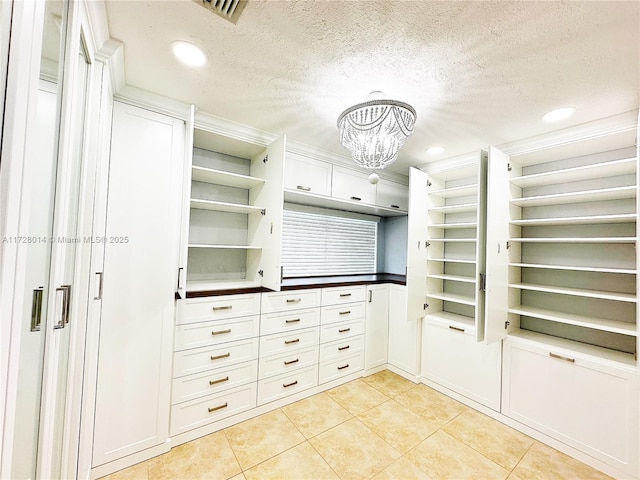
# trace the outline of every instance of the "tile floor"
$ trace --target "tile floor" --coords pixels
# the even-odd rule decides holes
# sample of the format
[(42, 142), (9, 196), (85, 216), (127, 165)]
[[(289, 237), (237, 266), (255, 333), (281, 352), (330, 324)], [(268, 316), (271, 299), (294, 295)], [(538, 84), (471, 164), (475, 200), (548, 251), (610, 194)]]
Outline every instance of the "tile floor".
[(611, 478), (424, 385), (417, 385), (385, 369), (379, 373), (346, 384), (174, 448), (170, 452), (108, 476), (104, 480), (222, 479), (241, 480), (292, 479), (296, 480), (363, 479), (428, 479), (433, 480), (456, 479), (505, 480), (554, 479), (596, 480)]

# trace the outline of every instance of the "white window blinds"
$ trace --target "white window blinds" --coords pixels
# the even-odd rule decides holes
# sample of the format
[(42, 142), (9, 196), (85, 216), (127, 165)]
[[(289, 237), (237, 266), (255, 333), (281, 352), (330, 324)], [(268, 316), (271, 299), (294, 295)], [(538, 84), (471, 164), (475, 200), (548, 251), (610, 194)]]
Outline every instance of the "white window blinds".
[(292, 277), (327, 275), (370, 274), (376, 272), (376, 243), (377, 221), (290, 210), (285, 210), (283, 217), (283, 232), (282, 251), (283, 277)]

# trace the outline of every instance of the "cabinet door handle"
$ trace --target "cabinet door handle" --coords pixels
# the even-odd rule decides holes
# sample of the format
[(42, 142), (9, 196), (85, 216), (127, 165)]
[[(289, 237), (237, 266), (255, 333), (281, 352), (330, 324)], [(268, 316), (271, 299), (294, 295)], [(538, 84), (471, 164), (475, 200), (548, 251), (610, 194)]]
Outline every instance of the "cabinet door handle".
[(299, 360), (297, 357), (296, 359), (288, 361), (284, 361), (284, 365), (289, 365), (294, 364), (299, 362)]
[(341, 297), (349, 297), (353, 294), (349, 293), (344, 293), (339, 295)]
[(360, 201), (362, 200), (361, 197), (351, 196), (350, 198), (351, 200)]
[(228, 329), (216, 331), (212, 331), (211, 334), (215, 336), (215, 335), (219, 335), (224, 334), (231, 333), (231, 328), (228, 328)]
[(71, 285), (62, 285), (56, 289), (56, 295), (62, 292), (62, 297), (60, 309), (60, 317), (57, 323), (52, 327), (55, 329), (61, 329), (65, 327), (65, 325), (69, 323), (70, 297), (70, 293)]
[(214, 407), (210, 407), (208, 408), (208, 412), (211, 413), (218, 410), (228, 407), (228, 402), (225, 402), (224, 404)]
[(179, 267), (178, 270), (177, 285), (177, 289), (180, 290), (182, 289), (182, 273), (184, 269), (184, 267)]
[(216, 360), (230, 357), (230, 352), (223, 354), (214, 356), (210, 356), (211, 360)]
[(549, 352), (549, 355), (550, 357), (566, 361), (571, 363), (575, 363), (575, 358), (572, 358), (554, 353), (553, 352)]
[(398, 205), (393, 205), (393, 204), (389, 206), (392, 208), (398, 209), (401, 207)]
[(339, 370), (341, 370), (349, 367), (349, 364), (345, 364), (347, 365), (339, 366), (336, 368)]
[(301, 298), (296, 298), (298, 299), (288, 299), (287, 298), (286, 303), (299, 303), (301, 300)]
[(465, 332), (465, 329), (453, 326), (451, 326), (450, 324), (449, 329), (461, 332)]
[(217, 385), (215, 384), (223, 383), (227, 381), (229, 381), (229, 376), (227, 376), (225, 377), (220, 379), (214, 380), (210, 380), (209, 382), (210, 386)]
[(298, 185), (297, 188), (299, 190), (306, 191), (308, 191), (306, 192), (311, 191), (311, 188), (309, 187), (304, 186), (300, 185)]
[(372, 290), (369, 290), (369, 297), (368, 302), (371, 303), (372, 303)]
[(30, 329), (32, 332), (41, 330), (42, 304), (43, 297), (44, 287), (40, 287), (33, 290), (32, 308), (31, 323)]
[(339, 315), (347, 315), (351, 313), (351, 311), (349, 310), (345, 311), (343, 311), (339, 312)]
[(291, 344), (297, 343), (301, 340), (298, 338), (297, 338), (293, 340), (285, 340), (285, 342), (284, 342), (286, 345)]
[(290, 319), (285, 321), (286, 324), (296, 323), (301, 321), (301, 319), (299, 318), (295, 319)]
[(350, 348), (350, 345), (345, 345), (347, 346), (339, 347), (338, 346), (338, 350), (341, 351), (346, 350)]
[(96, 300), (102, 300), (103, 290), (103, 272), (96, 272), (96, 277), (97, 275), (99, 277), (98, 290), (97, 296), (96, 294), (93, 299)]
[(339, 333), (343, 333), (348, 332), (352, 329), (348, 328), (344, 328), (346, 329), (339, 329)]
[(227, 305), (223, 306), (217, 306), (212, 307), (213, 309), (213, 311), (228, 310), (232, 309), (232, 305)]
[(297, 380), (296, 380), (292, 382), (287, 384), (283, 384), (283, 387), (286, 388), (293, 386), (299, 383), (298, 382)]

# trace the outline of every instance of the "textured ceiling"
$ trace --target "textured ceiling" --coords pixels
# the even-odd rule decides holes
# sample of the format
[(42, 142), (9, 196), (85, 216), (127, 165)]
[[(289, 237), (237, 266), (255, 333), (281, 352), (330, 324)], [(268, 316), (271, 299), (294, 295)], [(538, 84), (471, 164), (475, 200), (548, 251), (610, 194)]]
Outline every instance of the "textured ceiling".
[[(406, 174), (407, 167), (531, 136), (638, 108), (639, 100), (640, 3), (636, 1), (537, 2), (421, 1), (341, 1), (337, 0), (269, 1), (250, 0), (236, 26), (218, 17), (191, 0), (157, 1), (106, 0), (110, 35), (123, 42), (127, 84), (196, 105), (202, 111), (275, 134), (286, 133), (290, 139), (339, 154), (349, 155), (339, 144), (336, 119), (345, 108), (364, 100), (371, 91), (382, 90), (391, 98), (410, 103), (417, 111), (416, 129), (391, 169)], [(170, 42), (183, 39), (201, 46), (209, 58), (206, 67), (194, 70), (180, 65), (170, 52)], [(578, 110), (570, 120), (555, 125), (543, 124), (541, 115), (554, 108), (569, 105)], [(431, 145), (444, 145), (448, 150), (432, 158), (424, 150)]]

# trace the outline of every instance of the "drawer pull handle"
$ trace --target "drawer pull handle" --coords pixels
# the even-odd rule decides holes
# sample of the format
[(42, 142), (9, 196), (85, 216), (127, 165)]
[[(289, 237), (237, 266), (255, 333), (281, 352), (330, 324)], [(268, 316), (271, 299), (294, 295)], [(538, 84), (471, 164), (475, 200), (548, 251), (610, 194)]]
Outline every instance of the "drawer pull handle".
[(340, 351), (346, 350), (350, 348), (350, 345), (346, 345), (348, 346), (338, 347), (339, 352)]
[(232, 305), (224, 305), (226, 306), (221, 306), (215, 307), (217, 306), (212, 307), (213, 309), (213, 311), (226, 310), (228, 310), (232, 309)]
[(227, 377), (215, 380), (210, 380), (209, 382), (210, 386), (217, 385), (215, 384), (223, 383), (227, 381), (229, 381), (229, 376), (225, 376)]
[(345, 311), (339, 312), (339, 315), (347, 315), (351, 313), (351, 312), (352, 311), (349, 310)]
[(211, 413), (218, 410), (228, 407), (228, 402), (226, 402), (222, 405), (216, 406), (217, 407), (212, 407), (208, 408), (208, 412)]
[(555, 358), (562, 360), (564, 360), (571, 363), (575, 363), (575, 359), (573, 358), (568, 357), (553, 353), (554, 352), (549, 352), (549, 356)]
[(301, 300), (301, 298), (296, 298), (298, 299), (288, 299), (287, 298), (286, 303), (299, 303)]
[(450, 324), (449, 329), (461, 332), (465, 332), (465, 329), (453, 326), (451, 326)]
[(297, 343), (301, 340), (298, 338), (297, 338), (293, 340), (285, 340), (285, 342), (284, 342), (286, 345), (291, 344)]
[(394, 208), (399, 209), (400, 208), (399, 205), (392, 205), (394, 204), (390, 205), (391, 208)]
[(228, 353), (220, 355), (213, 356), (209, 357), (212, 359), (210, 360), (216, 360), (230, 357), (230, 352), (228, 352)]
[(298, 382), (297, 380), (294, 381), (288, 384), (283, 384), (283, 387), (286, 388), (293, 386), (299, 383)]
[(349, 364), (345, 364), (347, 365), (339, 366), (336, 368), (339, 370), (341, 370), (349, 367)]
[(299, 190), (306, 191), (308, 191), (306, 192), (311, 191), (311, 188), (309, 187), (304, 186), (300, 185), (298, 185), (297, 188)]
[(362, 200), (361, 197), (351, 196), (350, 198), (351, 200), (360, 201)]
[(346, 329), (339, 329), (339, 333), (343, 333), (348, 332), (352, 329), (348, 328), (344, 328)]
[(284, 361), (284, 365), (289, 365), (294, 364), (300, 361), (299, 360), (297, 357), (296, 359), (288, 361)]
[(349, 293), (344, 293), (339, 295), (341, 297), (349, 297), (353, 294)]
[(219, 335), (224, 334), (231, 333), (231, 329), (230, 328), (228, 329), (217, 331), (212, 331), (211, 334), (214, 335)]
[(295, 319), (290, 319), (285, 321), (286, 324), (296, 323), (301, 321), (301, 319), (299, 318)]

